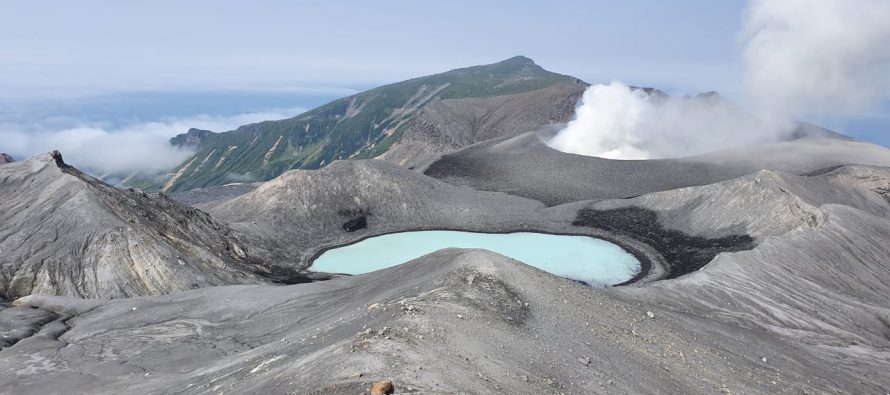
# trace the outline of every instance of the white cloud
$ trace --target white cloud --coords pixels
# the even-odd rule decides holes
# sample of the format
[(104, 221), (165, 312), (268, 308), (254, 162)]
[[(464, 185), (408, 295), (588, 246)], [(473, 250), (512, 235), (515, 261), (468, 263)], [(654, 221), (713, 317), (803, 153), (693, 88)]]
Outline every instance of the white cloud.
[(245, 124), (292, 117), (305, 110), (298, 108), (239, 114), (232, 116), (197, 115), (184, 118), (167, 118), (156, 121), (135, 123), (113, 128), (68, 118), (50, 118), (28, 123), (0, 123), (0, 152), (6, 152), (20, 159), (57, 149), (62, 152), (67, 163), (96, 175), (163, 172), (174, 167), (190, 155), (190, 151), (169, 145), (169, 138), (193, 128), (205, 129), (220, 132), (231, 130)]

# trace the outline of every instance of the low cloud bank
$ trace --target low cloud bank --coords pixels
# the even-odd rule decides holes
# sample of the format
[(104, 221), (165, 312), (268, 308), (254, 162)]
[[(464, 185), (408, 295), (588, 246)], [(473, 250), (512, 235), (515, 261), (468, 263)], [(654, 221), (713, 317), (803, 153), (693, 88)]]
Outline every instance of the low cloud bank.
[(74, 119), (45, 119), (41, 121), (26, 123), (0, 123), (0, 150), (20, 159), (57, 149), (63, 153), (67, 162), (96, 176), (131, 174), (135, 173), (154, 174), (170, 170), (193, 153), (189, 150), (171, 146), (168, 139), (191, 128), (207, 129), (217, 132), (229, 131), (245, 124), (292, 117), (305, 110), (298, 108), (248, 113), (229, 116), (197, 115), (183, 118), (169, 118), (156, 121), (133, 123), (115, 127), (87, 123)]

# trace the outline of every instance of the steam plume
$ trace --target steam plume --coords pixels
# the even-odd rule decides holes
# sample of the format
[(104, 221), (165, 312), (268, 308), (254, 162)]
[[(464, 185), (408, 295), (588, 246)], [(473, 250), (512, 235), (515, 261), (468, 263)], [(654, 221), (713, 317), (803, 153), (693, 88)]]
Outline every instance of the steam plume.
[(766, 120), (805, 116), (813, 114), (847, 112), (863, 109), (887, 94), (890, 56), (890, 0), (751, 0), (743, 33), (746, 40), (744, 55), (746, 70), (746, 83), (755, 111)]
[(692, 98), (677, 98), (629, 87), (619, 82), (608, 85), (594, 85), (587, 89), (574, 119), (548, 143), (553, 147), (564, 152), (615, 159), (647, 159), (663, 157), (676, 157), (755, 142), (765, 141), (770, 138), (757, 121), (732, 103), (712, 94), (705, 94)]
[(792, 120), (815, 115), (833, 115), (861, 110), (884, 98), (890, 90), (890, 0), (750, 0), (743, 29), (746, 91), (754, 118), (720, 97), (675, 98), (648, 94), (642, 90), (632, 89), (621, 83), (591, 86), (585, 93), (575, 119), (548, 143), (554, 148), (566, 152), (617, 159), (643, 159), (686, 156), (742, 145), (780, 140), (793, 130)]

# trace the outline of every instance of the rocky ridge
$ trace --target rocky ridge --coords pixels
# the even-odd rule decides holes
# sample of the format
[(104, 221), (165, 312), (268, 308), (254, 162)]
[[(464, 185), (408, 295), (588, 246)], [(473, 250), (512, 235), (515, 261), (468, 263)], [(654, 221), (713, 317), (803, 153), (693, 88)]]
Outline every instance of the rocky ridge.
[(135, 190), (119, 190), (64, 164), (60, 153), (54, 152), (23, 161), (5, 165), (0, 170), (0, 224), (0, 292), (11, 297), (37, 293), (91, 298), (154, 295), (213, 285), (263, 282), (263, 267), (250, 253), (248, 247), (237, 243), (227, 228), (202, 211), (181, 205), (162, 195), (151, 195)]

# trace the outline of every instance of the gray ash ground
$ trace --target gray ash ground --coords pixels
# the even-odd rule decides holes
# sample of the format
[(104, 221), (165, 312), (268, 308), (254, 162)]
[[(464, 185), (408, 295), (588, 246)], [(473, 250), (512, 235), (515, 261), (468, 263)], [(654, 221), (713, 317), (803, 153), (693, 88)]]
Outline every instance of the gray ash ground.
[[(204, 237), (162, 237), (164, 243), (176, 238), (245, 254), (232, 268), (266, 268), (257, 284), (216, 286), (139, 298), (91, 299), (31, 295), (0, 308), (0, 331), (14, 337), (0, 353), (1, 393), (357, 393), (378, 381), (393, 380), (397, 393), (886, 393), (890, 388), (886, 306), (890, 305), (890, 200), (890, 169), (872, 166), (846, 166), (805, 178), (801, 172), (762, 171), (729, 180), (716, 171), (710, 175), (723, 181), (611, 200), (595, 193), (655, 189), (664, 183), (683, 183), (683, 175), (671, 180), (634, 179), (635, 185), (586, 184), (573, 172), (544, 167), (525, 174), (526, 180), (511, 187), (509, 181), (436, 179), (380, 161), (336, 162), (322, 170), (290, 172), (238, 197), (207, 208), (208, 214), (162, 199), (58, 176), (54, 167), (43, 167), (45, 182), (67, 181), (72, 190), (102, 189), (90, 196), (103, 204), (91, 212), (108, 216), (106, 209), (144, 224), (139, 246), (161, 234), (180, 236), (185, 229), (206, 229)], [(380, 234), (424, 228), (491, 232), (530, 231), (588, 235), (614, 241), (649, 260), (651, 267), (640, 281), (620, 287), (595, 290), (487, 251), (446, 249), (380, 272), (274, 287), (270, 278), (300, 275), (318, 251)], [(849, 154), (850, 142), (798, 143), (796, 163), (812, 163), (811, 171), (831, 166), (814, 146)], [(510, 193), (541, 192), (553, 202), (584, 195), (588, 199), (552, 206)], [(365, 215), (367, 226), (348, 232), (342, 224)], [(17, 177), (5, 169), (28, 169), (4, 164), (5, 183)], [(494, 192), (482, 192), (465, 186), (479, 182)], [(564, 194), (558, 186), (579, 184)], [(146, 248), (147, 257), (166, 256)], [(12, 183), (12, 188), (25, 188), (29, 183)], [(208, 266), (205, 277), (219, 273)]]

